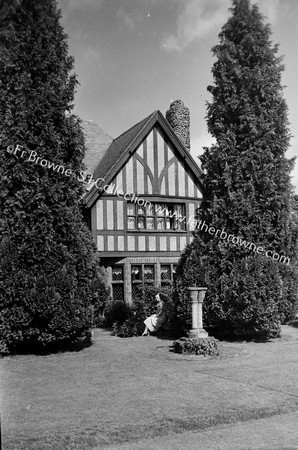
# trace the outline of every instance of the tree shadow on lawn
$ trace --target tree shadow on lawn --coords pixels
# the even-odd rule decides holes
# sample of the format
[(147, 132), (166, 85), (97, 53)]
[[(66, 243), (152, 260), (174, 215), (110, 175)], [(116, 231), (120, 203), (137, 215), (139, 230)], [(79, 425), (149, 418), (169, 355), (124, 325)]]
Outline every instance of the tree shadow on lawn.
[(296, 328), (298, 328), (298, 319), (296, 319), (288, 323), (289, 326)]
[(45, 356), (45, 355), (62, 353), (71, 352), (79, 352), (93, 345), (91, 332), (85, 336), (81, 338), (70, 339), (66, 339), (60, 342), (51, 344), (44, 346), (34, 341), (29, 340), (25, 342), (21, 345), (14, 349), (12, 349), (9, 355), (2, 355), (4, 356), (27, 355)]

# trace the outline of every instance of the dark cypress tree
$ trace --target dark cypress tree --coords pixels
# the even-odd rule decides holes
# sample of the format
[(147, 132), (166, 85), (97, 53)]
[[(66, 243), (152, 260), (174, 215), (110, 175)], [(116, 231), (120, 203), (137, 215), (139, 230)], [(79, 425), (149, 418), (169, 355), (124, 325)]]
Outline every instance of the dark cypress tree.
[(82, 220), (79, 204), (83, 191), (80, 175), (84, 153), (84, 140), (79, 121), (71, 112), (77, 80), (73, 70), (73, 59), (68, 56), (67, 39), (59, 22), (60, 16), (55, 0), (21, 0), (2, 2), (0, 13), (0, 136), (1, 142), (0, 197), (0, 353), (21, 349), (46, 348), (65, 342), (72, 342), (87, 336), (90, 325), (90, 307), (93, 300), (93, 286), (98, 284), (100, 277), (96, 253), (92, 239)]
[[(291, 202), (292, 188), (289, 177), (295, 160), (286, 158), (290, 137), (287, 116), (287, 107), (284, 99), (281, 78), (283, 67), (281, 58), (277, 56), (278, 46), (272, 44), (270, 26), (266, 25), (256, 5), (251, 6), (249, 0), (233, 0), (232, 14), (219, 35), (220, 43), (213, 48), (213, 53), (217, 58), (212, 70), (215, 85), (207, 87), (214, 98), (207, 108), (208, 131), (216, 138), (216, 144), (206, 148), (201, 158), (205, 174), (204, 195), (198, 218), (218, 230), (223, 230), (221, 237), (197, 231), (186, 266), (182, 259), (178, 272), (184, 280), (187, 265), (196, 260), (198, 251), (205, 256), (208, 284), (208, 292), (206, 303), (208, 325), (221, 326), (235, 335), (267, 337), (279, 333), (280, 322), (292, 316), (295, 304), (295, 277), (292, 269), (265, 256), (265, 251), (270, 251), (269, 255), (283, 256), (291, 259), (294, 264), (296, 242), (293, 238), (291, 219)], [(240, 239), (254, 245), (240, 245)], [(236, 236), (233, 241), (228, 235)]]

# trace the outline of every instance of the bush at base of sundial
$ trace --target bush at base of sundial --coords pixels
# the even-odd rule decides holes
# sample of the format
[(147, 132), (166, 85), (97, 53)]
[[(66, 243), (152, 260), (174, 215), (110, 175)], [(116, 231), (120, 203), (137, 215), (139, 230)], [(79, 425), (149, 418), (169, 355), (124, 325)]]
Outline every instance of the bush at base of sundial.
[(217, 355), (219, 354), (217, 342), (214, 338), (187, 338), (185, 337), (173, 342), (173, 352), (177, 353), (181, 353), (201, 355)]

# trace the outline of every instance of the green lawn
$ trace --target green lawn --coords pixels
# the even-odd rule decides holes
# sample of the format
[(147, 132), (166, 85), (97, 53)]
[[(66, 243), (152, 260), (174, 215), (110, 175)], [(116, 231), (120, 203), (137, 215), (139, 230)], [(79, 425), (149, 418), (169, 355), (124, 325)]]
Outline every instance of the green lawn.
[(296, 329), (297, 338), (290, 336), (266, 344), (244, 343), (220, 343), (221, 357), (202, 357), (177, 355), (169, 352), (170, 341), (153, 337), (124, 339), (112, 337), (104, 330), (95, 330), (94, 345), (78, 353), (69, 352), (46, 356), (16, 356), (0, 360), (1, 372), (1, 406), (3, 450), (77, 450), (107, 447), (114, 444), (132, 442), (145, 437), (164, 436), (189, 430), (204, 430), (224, 424), (240, 422), (298, 410), (298, 386), (296, 382), (298, 365), (298, 330)]

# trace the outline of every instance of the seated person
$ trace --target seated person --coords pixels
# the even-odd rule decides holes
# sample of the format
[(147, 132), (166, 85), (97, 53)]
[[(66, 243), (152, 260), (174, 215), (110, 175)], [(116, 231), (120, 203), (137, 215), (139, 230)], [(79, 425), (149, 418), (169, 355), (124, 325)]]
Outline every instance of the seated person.
[(147, 336), (152, 332), (156, 332), (165, 322), (167, 317), (166, 316), (166, 303), (167, 297), (163, 294), (156, 294), (155, 298), (157, 302), (157, 309), (156, 314), (154, 314), (149, 317), (144, 321), (145, 325), (145, 329), (142, 335), (143, 336)]

